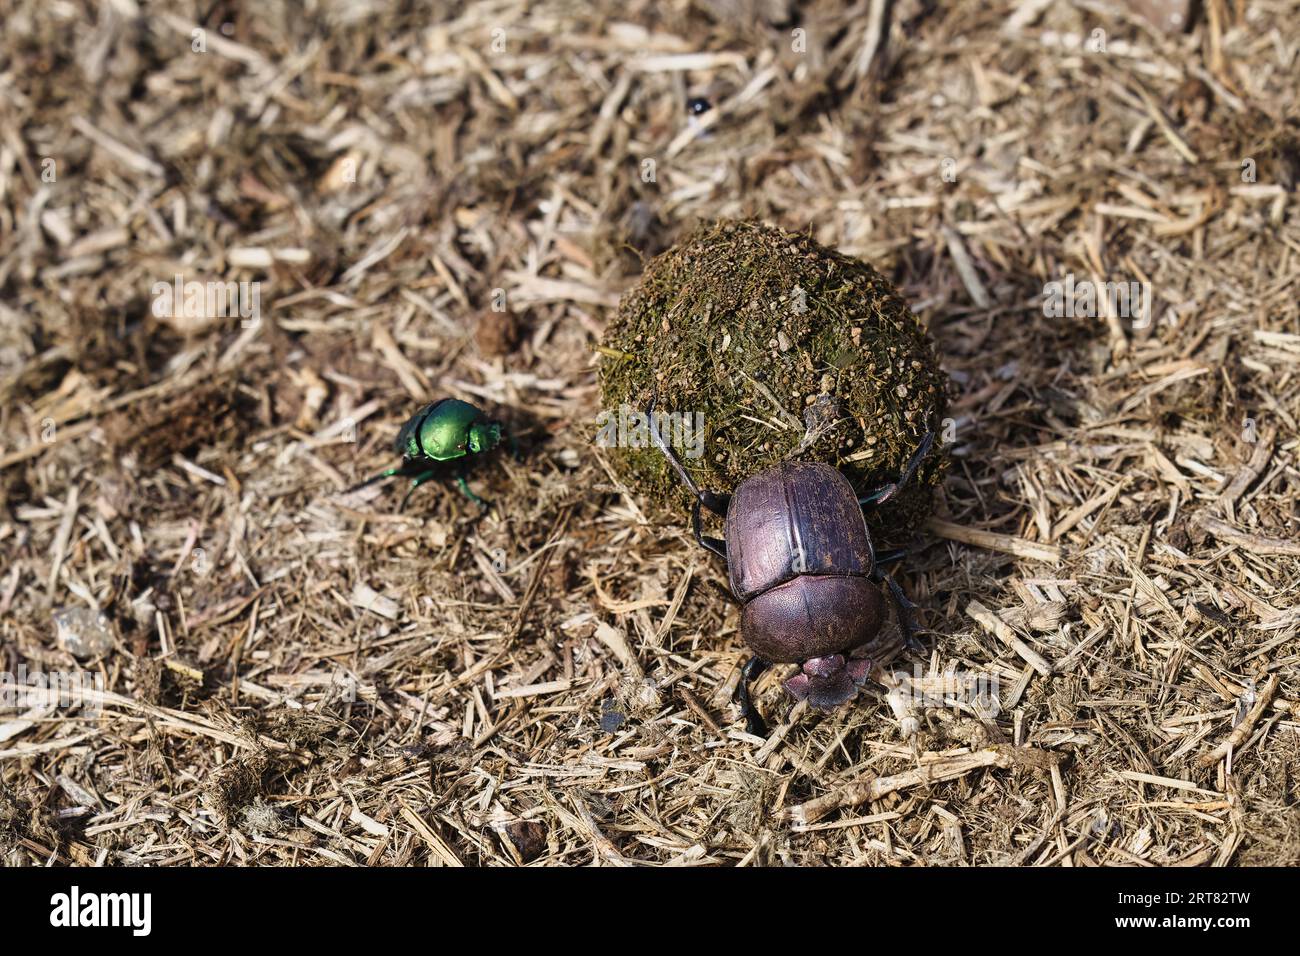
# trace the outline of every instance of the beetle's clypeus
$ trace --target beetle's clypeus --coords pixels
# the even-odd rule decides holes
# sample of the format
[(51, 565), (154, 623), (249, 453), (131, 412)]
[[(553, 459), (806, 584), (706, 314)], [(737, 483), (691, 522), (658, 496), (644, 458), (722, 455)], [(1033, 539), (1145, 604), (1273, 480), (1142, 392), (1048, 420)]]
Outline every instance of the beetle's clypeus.
[[(871, 670), (869, 660), (849, 657), (849, 652), (868, 646), (881, 630), (885, 615), (881, 582), (885, 582), (897, 608), (899, 623), (910, 646), (918, 647), (910, 604), (895, 581), (882, 575), (880, 566), (903, 557), (902, 550), (876, 554), (861, 508), (888, 502), (913, 475), (932, 447), (934, 435), (927, 432), (900, 478), (860, 498), (839, 471), (820, 463), (783, 462), (747, 479), (729, 496), (699, 489), (657, 429), (653, 400), (646, 412), (652, 442), (664, 454), (695, 499), (691, 523), (698, 543), (726, 560), (731, 590), (742, 606), (740, 634), (754, 655), (743, 669), (739, 695), (750, 732), (762, 735), (765, 728), (750, 699), (748, 683), (770, 663), (799, 663), (802, 671), (784, 684), (793, 695), (821, 709), (830, 709), (852, 698)], [(723, 541), (701, 533), (701, 509), (706, 508), (725, 519)]]
[(502, 436), (502, 427), (473, 405), (457, 399), (445, 398), (422, 407), (400, 429), (394, 445), (395, 452), (403, 456), (403, 462), (347, 489), (350, 492), (394, 476), (411, 477), (411, 483), (399, 506), (399, 511), (403, 510), (413, 491), (427, 480), (438, 477), (454, 477), (462, 493), (483, 507), (486, 503), (468, 487), (465, 475), (476, 457), (499, 446)]

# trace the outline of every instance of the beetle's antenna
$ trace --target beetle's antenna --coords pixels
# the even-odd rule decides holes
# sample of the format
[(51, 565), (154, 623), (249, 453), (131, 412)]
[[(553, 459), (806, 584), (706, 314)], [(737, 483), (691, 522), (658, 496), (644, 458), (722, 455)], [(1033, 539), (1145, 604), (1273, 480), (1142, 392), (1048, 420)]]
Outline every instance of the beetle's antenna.
[(698, 499), (702, 499), (702, 493), (670, 447), (664, 440), (658, 429), (654, 415), (654, 408), (657, 402), (657, 396), (650, 401), (645, 411), (653, 444), (664, 454), (678, 475), (680, 479), (687, 487), (692, 495)]

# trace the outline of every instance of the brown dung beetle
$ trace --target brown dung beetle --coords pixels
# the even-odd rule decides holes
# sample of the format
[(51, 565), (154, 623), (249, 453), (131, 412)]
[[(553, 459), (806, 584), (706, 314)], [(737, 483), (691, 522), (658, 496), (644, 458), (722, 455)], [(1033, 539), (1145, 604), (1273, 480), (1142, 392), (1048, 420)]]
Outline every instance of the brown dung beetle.
[[(696, 500), (692, 510), (693, 533), (701, 546), (726, 560), (731, 591), (741, 604), (741, 635), (754, 655), (744, 666), (738, 693), (749, 731), (763, 736), (765, 728), (750, 698), (748, 683), (772, 663), (799, 663), (802, 671), (784, 683), (791, 695), (825, 711), (850, 700), (867, 678), (872, 664), (866, 659), (848, 657), (850, 651), (869, 647), (884, 625), (884, 597), (879, 583), (885, 583), (897, 609), (900, 627), (909, 646), (919, 649), (911, 605), (896, 582), (882, 574), (881, 566), (905, 556), (903, 550), (876, 553), (861, 508), (887, 502), (911, 479), (933, 445), (934, 433), (928, 430), (900, 478), (860, 498), (843, 474), (825, 463), (783, 462), (745, 480), (731, 496), (699, 489), (659, 432), (652, 401), (646, 413), (651, 441), (663, 453)], [(701, 533), (701, 507), (724, 518), (724, 541)]]

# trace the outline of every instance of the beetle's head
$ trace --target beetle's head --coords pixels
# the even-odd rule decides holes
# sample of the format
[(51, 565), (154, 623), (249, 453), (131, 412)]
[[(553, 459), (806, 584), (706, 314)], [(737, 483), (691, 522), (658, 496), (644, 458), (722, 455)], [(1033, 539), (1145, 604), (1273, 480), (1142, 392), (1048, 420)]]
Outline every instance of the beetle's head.
[(468, 451), (475, 454), (490, 450), (498, 445), (501, 440), (501, 425), (496, 422), (479, 422), (470, 427), (468, 439)]
[(868, 677), (871, 667), (870, 662), (864, 659), (846, 658), (840, 654), (834, 654), (803, 661), (800, 673), (785, 682), (785, 687), (795, 698), (808, 701), (810, 706), (823, 710), (830, 710), (850, 700)]

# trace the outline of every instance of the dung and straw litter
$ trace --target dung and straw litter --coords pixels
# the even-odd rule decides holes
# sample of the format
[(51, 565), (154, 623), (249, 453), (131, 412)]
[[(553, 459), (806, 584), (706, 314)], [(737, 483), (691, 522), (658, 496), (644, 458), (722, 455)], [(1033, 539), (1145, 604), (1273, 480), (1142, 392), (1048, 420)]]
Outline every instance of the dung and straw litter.
[[(1185, 31), (1156, 27), (1121, 4), (868, 2), (725, 4), (502, 2), (433, 5), (287, 3), (176, 5), (8, 0), (0, 45), (0, 673), (81, 671), (98, 680), (82, 707), (0, 704), (0, 862), (6, 865), (866, 865), (1195, 866), (1299, 863), (1300, 661), (1300, 279), (1296, 74), (1300, 21), (1283, 3), (1207, 1)], [(721, 566), (697, 549), (661, 462), (590, 443), (604, 383), (632, 405), (652, 398), (658, 371), (667, 407), (693, 412), (726, 388), (704, 425), (716, 457), (687, 464), (718, 491), (794, 449), (840, 466), (863, 491), (919, 437), (925, 415), (952, 419), (925, 520), (894, 574), (919, 608), (928, 653), (885, 665), (937, 699), (933, 707), (869, 692), (828, 716), (787, 705), (776, 667), (755, 688), (772, 734), (749, 738), (732, 701), (745, 653)], [(387, 464), (391, 440), (416, 407), (443, 395), (472, 402), (513, 427), (522, 449), (474, 475), (488, 512), (439, 485), (396, 516), (387, 498), (343, 499), (341, 490)], [(156, 314), (151, 290), (185, 280), (260, 283), (261, 322)], [(1150, 322), (1116, 314), (1044, 316), (1044, 287), (1074, 280), (1150, 283)], [(758, 258), (761, 237), (782, 229), (775, 280), (724, 281), (730, 262), (675, 260), (729, 221)], [(104, 641), (60, 646), (55, 615), (71, 607)], [(946, 415), (928, 400), (930, 353), (948, 378)], [(871, 355), (874, 330), (923, 368)]]

